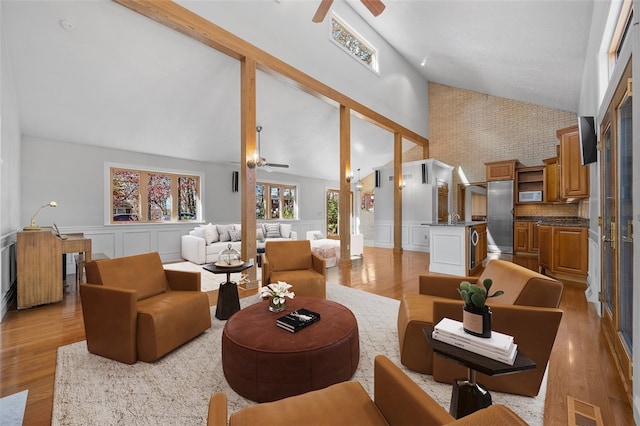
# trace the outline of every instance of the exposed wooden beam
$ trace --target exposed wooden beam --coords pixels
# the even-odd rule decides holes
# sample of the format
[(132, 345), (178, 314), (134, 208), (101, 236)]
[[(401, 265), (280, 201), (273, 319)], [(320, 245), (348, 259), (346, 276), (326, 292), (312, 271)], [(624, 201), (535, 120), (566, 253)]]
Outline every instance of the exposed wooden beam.
[(394, 214), (394, 246), (393, 251), (399, 253), (403, 251), (402, 244), (402, 164), (402, 133), (395, 133), (394, 136)]
[(428, 145), (428, 139), (410, 130), (339, 92), (229, 32), (176, 3), (170, 0), (112, 0), (151, 19), (203, 43), (236, 59), (251, 58), (256, 62), (258, 69), (275, 76), (301, 89), (322, 99), (329, 100), (333, 103), (346, 106), (356, 115), (381, 127), (393, 133), (401, 133), (403, 138), (422, 146)]
[(312, 19), (312, 22), (316, 23), (320, 23), (323, 22), (333, 2), (333, 0), (321, 0), (321, 2)]
[[(256, 258), (257, 249), (256, 236), (256, 195), (255, 191), (256, 179), (256, 168), (248, 168), (247, 161), (254, 156), (256, 149), (256, 65), (254, 60), (245, 57), (241, 62), (241, 153), (240, 157), (241, 197), (241, 258), (245, 260)], [(247, 270), (248, 282), (244, 288), (254, 288), (258, 286), (256, 267)]]
[(351, 186), (349, 180), (351, 175), (350, 150), (350, 109), (342, 104), (340, 107), (340, 180), (339, 213), (339, 231), (341, 244), (340, 245), (340, 264), (351, 264), (350, 246), (351, 228), (350, 230), (351, 207)]

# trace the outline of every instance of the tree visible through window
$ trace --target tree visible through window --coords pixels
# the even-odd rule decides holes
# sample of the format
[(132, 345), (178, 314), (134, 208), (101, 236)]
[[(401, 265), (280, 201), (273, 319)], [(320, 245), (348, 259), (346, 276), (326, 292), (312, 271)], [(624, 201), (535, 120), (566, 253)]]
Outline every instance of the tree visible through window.
[(111, 183), (111, 198), (110, 203), (111, 223), (136, 222), (172, 222), (197, 220), (199, 216), (200, 196), (200, 177), (171, 173), (110, 167)]
[(297, 190), (295, 186), (258, 182), (256, 185), (256, 218), (264, 220), (292, 219), (296, 219), (297, 215)]

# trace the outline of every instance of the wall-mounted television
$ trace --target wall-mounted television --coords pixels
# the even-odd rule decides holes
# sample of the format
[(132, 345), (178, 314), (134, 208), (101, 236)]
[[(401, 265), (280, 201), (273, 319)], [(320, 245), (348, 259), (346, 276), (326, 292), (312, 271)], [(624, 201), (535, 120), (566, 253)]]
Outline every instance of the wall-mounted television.
[(581, 164), (585, 165), (597, 162), (597, 135), (594, 122), (594, 117), (588, 116), (580, 116), (578, 119), (579, 132), (581, 149)]

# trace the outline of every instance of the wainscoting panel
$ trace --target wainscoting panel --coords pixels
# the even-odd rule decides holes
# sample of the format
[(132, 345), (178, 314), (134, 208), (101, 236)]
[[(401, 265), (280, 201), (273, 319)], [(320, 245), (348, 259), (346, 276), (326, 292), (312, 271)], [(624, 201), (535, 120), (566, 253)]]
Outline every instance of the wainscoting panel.
[(177, 229), (173, 229), (169, 230), (162, 230), (157, 232), (157, 243), (158, 251), (163, 261), (171, 259), (172, 260), (180, 257), (181, 249), (181, 231)]
[(385, 223), (375, 223), (375, 246), (378, 247), (389, 248), (393, 248), (393, 224)]

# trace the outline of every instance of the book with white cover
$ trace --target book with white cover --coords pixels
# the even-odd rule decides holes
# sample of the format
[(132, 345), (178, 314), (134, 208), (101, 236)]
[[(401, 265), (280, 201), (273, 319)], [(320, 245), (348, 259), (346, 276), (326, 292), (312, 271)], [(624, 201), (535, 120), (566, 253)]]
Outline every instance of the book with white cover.
[(444, 341), (455, 341), (458, 346), (466, 348), (469, 347), (477, 347), (482, 350), (483, 350), (503, 356), (508, 355), (512, 350), (515, 343), (512, 343), (509, 347), (505, 349), (486, 346), (477, 345), (474, 343), (464, 339), (461, 339), (457, 334), (453, 334), (434, 330), (432, 333), (432, 337), (437, 340)]
[(476, 344), (476, 346), (494, 348), (503, 351), (509, 351), (514, 341), (513, 336), (508, 335), (494, 331), (492, 331), (490, 338), (484, 338), (472, 335), (464, 331), (462, 322), (447, 318), (443, 318), (439, 323), (435, 325), (434, 329), (442, 333), (446, 333), (457, 336), (460, 341)]
[(509, 365), (513, 365), (517, 354), (517, 344), (513, 344), (509, 351), (502, 354), (500, 354), (482, 347), (469, 344), (456, 340), (448, 336), (440, 334), (434, 331), (432, 335), (434, 339), (466, 350)]

